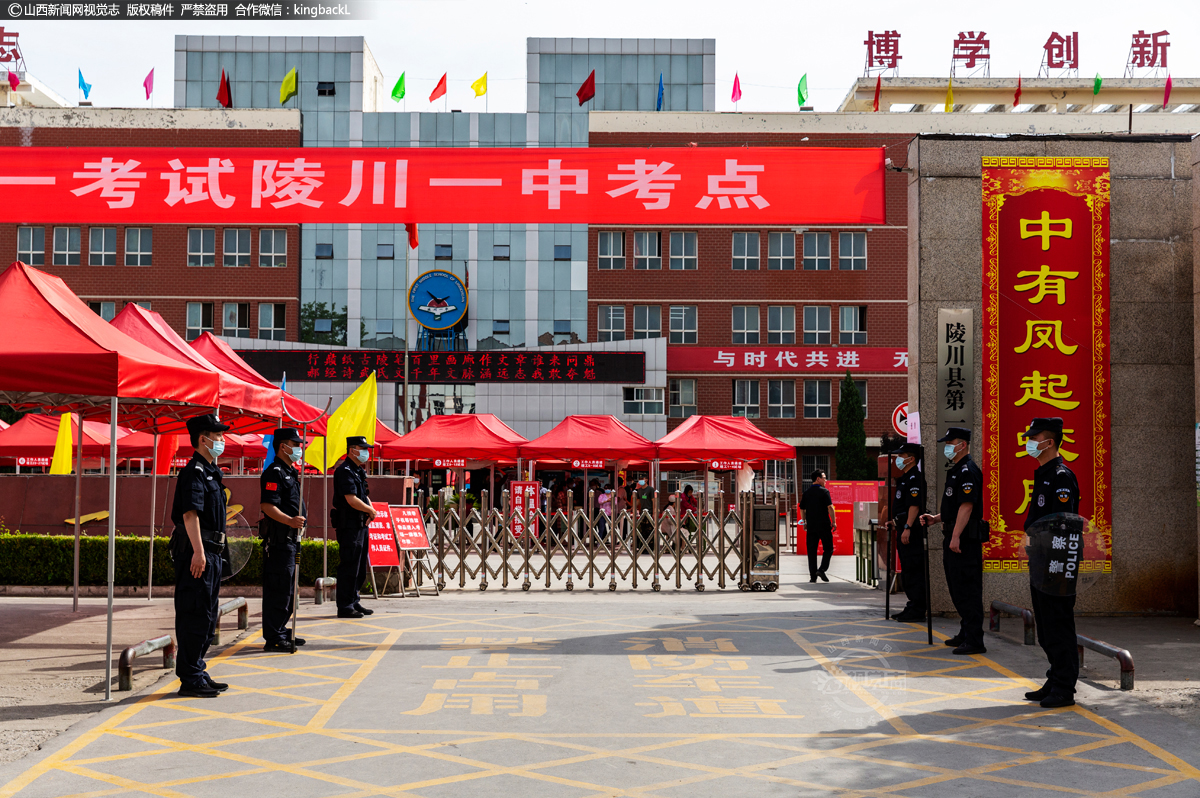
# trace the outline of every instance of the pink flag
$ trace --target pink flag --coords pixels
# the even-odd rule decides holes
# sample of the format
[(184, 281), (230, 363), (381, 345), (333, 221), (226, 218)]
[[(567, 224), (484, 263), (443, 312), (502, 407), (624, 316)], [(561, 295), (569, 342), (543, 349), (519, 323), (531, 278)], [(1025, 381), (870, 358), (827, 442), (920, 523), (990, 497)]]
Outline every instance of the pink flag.
[(20, 81), (15, 71), (10, 68), (7, 72), (8, 83), (14, 92), (18, 89)]
[(1163, 108), (1166, 109), (1172, 89), (1172, 79), (1169, 73), (1165, 85), (1165, 90), (1163, 104)]
[(154, 70), (153, 67), (143, 82), (143, 84), (146, 94), (146, 99), (149, 100), (153, 91), (154, 81)]
[(731, 100), (736, 103), (741, 99), (742, 95), (739, 76), (736, 72), (732, 91)]

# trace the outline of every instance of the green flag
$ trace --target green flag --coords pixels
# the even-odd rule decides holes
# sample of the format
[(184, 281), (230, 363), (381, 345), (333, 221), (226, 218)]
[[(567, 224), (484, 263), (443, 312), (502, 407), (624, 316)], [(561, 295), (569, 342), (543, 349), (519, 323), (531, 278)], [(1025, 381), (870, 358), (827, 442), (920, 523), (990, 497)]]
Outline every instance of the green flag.
[(406, 93), (405, 80), (405, 73), (402, 73), (390, 94), (393, 100), (398, 102), (404, 98)]
[(805, 73), (800, 80), (797, 87), (797, 95), (798, 105), (803, 108), (808, 98), (809, 94), (807, 82), (807, 74)]
[(1097, 95), (1101, 89), (1102, 83), (1102, 79), (1100, 73), (1097, 72), (1094, 79), (1093, 92), (1093, 96)]
[(280, 87), (280, 102), (282, 106), (287, 100), (296, 95), (297, 91), (297, 68), (293, 67), (284, 78)]

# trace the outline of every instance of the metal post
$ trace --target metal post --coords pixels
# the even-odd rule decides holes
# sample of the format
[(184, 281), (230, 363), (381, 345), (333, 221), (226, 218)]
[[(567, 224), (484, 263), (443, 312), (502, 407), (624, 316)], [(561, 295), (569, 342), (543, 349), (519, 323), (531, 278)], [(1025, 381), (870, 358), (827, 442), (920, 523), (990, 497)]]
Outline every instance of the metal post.
[(153, 454), (151, 460), (151, 487), (149, 547), (148, 574), (148, 600), (152, 599), (153, 574), (155, 539), (156, 495), (156, 463), (159, 433), (155, 431), (153, 437)]
[[(105, 701), (111, 700), (113, 600), (114, 590), (115, 562), (116, 504), (116, 471), (115, 464), (117, 453), (117, 427), (118, 397), (112, 397), (110, 401), (110, 442), (108, 552), (107, 573), (107, 614), (106, 637), (105, 682)], [(79, 435), (82, 439), (82, 428)]]
[(83, 440), (82, 413), (76, 415), (77, 453), (75, 467), (75, 507), (74, 530), (73, 573), (73, 612), (78, 612), (79, 566), (80, 562), (81, 508), (81, 479), (83, 467)]
[(924, 569), (926, 609), (927, 633), (927, 641), (929, 645), (933, 645), (932, 622), (932, 615), (930, 583), (929, 542), (929, 533), (928, 526), (923, 526), (924, 536)]
[[(404, 418), (402, 430), (403, 434), (408, 434), (410, 430), (409, 425), (409, 343), (408, 339), (409, 333), (408, 323), (409, 309), (409, 255), (410, 249), (407, 239), (405, 245), (405, 272), (404, 276), (405, 286), (405, 300), (404, 305), (405, 309), (404, 326), (404, 368), (403, 391), (403, 414)], [(407, 234), (407, 225), (404, 226)]]
[(894, 555), (893, 554), (893, 541), (896, 530), (888, 525), (893, 516), (892, 507), (892, 471), (889, 453), (884, 455), (889, 459), (886, 465), (886, 509), (887, 515), (882, 528), (887, 536), (887, 542), (885, 548), (886, 567), (885, 574), (885, 612), (884, 619), (889, 620), (891, 616), (890, 609), (890, 597), (892, 588)]
[(327, 457), (329, 440), (327, 423), (326, 434), (323, 441), (322, 454), (323, 488), (323, 514), (322, 518), (323, 540), (323, 578), (328, 578), (328, 527), (329, 517), (328, 468)]

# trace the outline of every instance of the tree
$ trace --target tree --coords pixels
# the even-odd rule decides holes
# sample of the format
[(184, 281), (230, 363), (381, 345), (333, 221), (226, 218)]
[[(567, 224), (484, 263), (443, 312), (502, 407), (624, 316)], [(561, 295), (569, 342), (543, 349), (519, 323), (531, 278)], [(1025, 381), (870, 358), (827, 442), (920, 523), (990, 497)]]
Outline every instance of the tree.
[[(347, 345), (348, 314), (346, 308), (337, 312), (336, 305), (313, 301), (301, 306), (299, 340), (303, 342), (343, 346)], [(330, 321), (330, 331), (316, 331), (317, 320)], [(366, 325), (360, 321), (360, 341), (366, 337)]]
[(0, 405), (0, 420), (10, 425), (20, 419), (25, 414), (15, 410), (11, 407), (7, 405)]
[(841, 386), (837, 415), (838, 427), (838, 440), (836, 450), (837, 477), (841, 480), (871, 480), (877, 477), (877, 467), (867, 456), (864, 422), (864, 411), (861, 394), (848, 370)]

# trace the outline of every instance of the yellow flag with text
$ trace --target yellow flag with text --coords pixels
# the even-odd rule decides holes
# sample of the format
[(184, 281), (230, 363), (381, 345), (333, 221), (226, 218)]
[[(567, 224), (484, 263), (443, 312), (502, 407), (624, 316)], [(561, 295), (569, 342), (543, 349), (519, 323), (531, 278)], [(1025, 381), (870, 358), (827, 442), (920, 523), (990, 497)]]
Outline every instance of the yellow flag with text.
[(71, 414), (67, 413), (61, 416), (53, 457), (49, 472), (51, 474), (68, 475), (72, 473), (72, 454), (73, 442)]
[(370, 443), (375, 444), (378, 393), (375, 375), (373, 371), (368, 377), (331, 415), (328, 421), (326, 439), (316, 438), (305, 452), (305, 461), (316, 468), (331, 467), (346, 453), (346, 437), (363, 435)]

